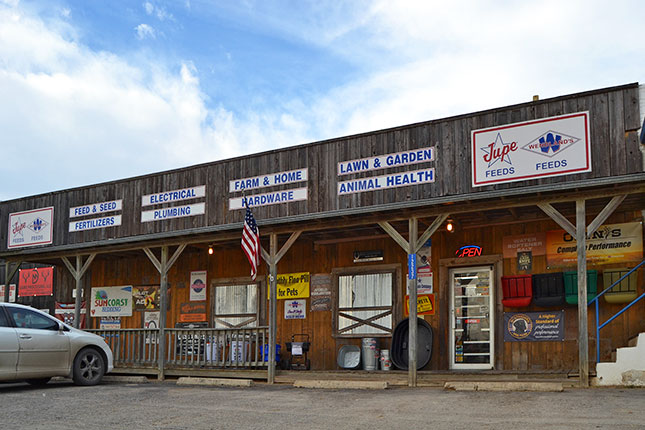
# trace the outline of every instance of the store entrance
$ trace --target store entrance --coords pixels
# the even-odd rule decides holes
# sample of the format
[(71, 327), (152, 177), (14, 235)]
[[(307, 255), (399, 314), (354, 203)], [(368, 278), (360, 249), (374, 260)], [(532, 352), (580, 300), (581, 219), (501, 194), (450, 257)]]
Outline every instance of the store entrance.
[(450, 346), (451, 357), (450, 362), (450, 369), (492, 369), (494, 364), (494, 279), (493, 266), (477, 266), (473, 267), (454, 268), (449, 270), (450, 288)]

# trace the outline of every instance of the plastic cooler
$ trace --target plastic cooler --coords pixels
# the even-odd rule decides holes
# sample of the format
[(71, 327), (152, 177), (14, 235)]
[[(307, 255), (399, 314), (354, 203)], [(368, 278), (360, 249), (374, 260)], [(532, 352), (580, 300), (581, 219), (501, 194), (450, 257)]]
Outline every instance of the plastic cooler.
[[(607, 303), (627, 303), (633, 301), (637, 296), (636, 283), (637, 285), (637, 271), (634, 271), (627, 277), (609, 291), (603, 295)], [(616, 269), (608, 269), (603, 272), (604, 288), (606, 289), (610, 287), (613, 283), (617, 282), (620, 278), (628, 273), (630, 269), (626, 268), (620, 268)]]
[(533, 286), (533, 302), (535, 306), (542, 307), (551, 307), (564, 305), (565, 300), (565, 296), (563, 274), (561, 271), (556, 273), (536, 274), (532, 278)]
[[(269, 349), (270, 345), (266, 344), (265, 343), (262, 347), (262, 353), (263, 361), (268, 361)], [(281, 346), (280, 344), (276, 344), (276, 348), (275, 353), (276, 354), (275, 358), (276, 362), (280, 362), (280, 354)]]
[(503, 295), (502, 304), (507, 307), (525, 307), (529, 305), (532, 299), (532, 275), (517, 275), (515, 276), (502, 276), (502, 285)]
[[(577, 271), (568, 271), (564, 273), (565, 299), (566, 303), (573, 305), (578, 305), (578, 288)], [(598, 274), (597, 270), (587, 270), (587, 303), (593, 299), (597, 295)]]

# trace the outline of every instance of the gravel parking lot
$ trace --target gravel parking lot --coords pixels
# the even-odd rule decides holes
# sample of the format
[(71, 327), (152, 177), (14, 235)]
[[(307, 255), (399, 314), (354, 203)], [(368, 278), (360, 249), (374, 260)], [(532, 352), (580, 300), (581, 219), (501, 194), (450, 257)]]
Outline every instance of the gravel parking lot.
[(174, 381), (152, 382), (143, 384), (107, 383), (93, 387), (76, 387), (69, 381), (55, 381), (44, 387), (34, 387), (24, 384), (0, 384), (0, 421), (3, 429), (198, 429), (308, 429), (421, 428), (444, 429), (476, 428), (487, 429), (548, 428), (579, 429), (602, 428), (645, 429), (645, 389), (568, 389), (563, 392), (458, 392), (432, 388), (393, 388), (379, 391), (298, 389), (284, 385), (256, 385), (250, 388), (222, 388), (195, 386), (177, 386)]

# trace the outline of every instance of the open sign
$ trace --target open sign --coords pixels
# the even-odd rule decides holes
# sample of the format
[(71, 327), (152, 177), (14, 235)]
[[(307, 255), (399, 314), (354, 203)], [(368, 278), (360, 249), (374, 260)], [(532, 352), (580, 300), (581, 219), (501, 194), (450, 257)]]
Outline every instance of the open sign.
[(456, 257), (460, 258), (463, 257), (470, 257), (481, 256), (482, 250), (483, 249), (479, 246), (473, 245), (467, 245), (458, 249), (455, 253)]

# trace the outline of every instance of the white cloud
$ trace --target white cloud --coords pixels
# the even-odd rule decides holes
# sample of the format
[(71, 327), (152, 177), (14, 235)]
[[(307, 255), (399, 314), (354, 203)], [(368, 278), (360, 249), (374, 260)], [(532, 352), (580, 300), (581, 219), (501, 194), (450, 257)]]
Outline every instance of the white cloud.
[(156, 6), (148, 1), (143, 4), (145, 10), (148, 15), (155, 15), (160, 21), (169, 20), (175, 20), (172, 14), (168, 13), (165, 7)]
[(143, 23), (138, 25), (135, 29), (136, 30), (138, 39), (141, 40), (148, 38), (153, 38), (153, 40), (156, 36), (155, 29), (147, 24)]

